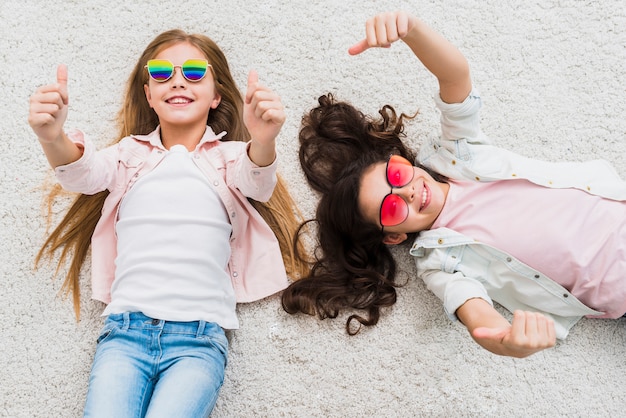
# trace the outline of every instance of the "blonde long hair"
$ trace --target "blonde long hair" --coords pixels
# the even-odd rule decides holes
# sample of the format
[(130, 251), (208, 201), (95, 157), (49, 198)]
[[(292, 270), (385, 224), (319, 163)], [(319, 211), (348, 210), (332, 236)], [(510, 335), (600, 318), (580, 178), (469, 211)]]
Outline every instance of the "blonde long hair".
[[(243, 99), (232, 76), (225, 56), (215, 42), (203, 35), (186, 33), (180, 30), (171, 30), (160, 34), (148, 45), (137, 62), (127, 82), (123, 104), (118, 115), (119, 134), (113, 144), (132, 134), (149, 134), (160, 124), (157, 115), (147, 102), (143, 86), (149, 81), (144, 67), (148, 61), (173, 44), (189, 43), (202, 51), (212, 65), (217, 89), (222, 99), (219, 106), (210, 112), (207, 121), (215, 132), (227, 131), (227, 135), (221, 140), (247, 141), (251, 137), (243, 122)], [(88, 254), (94, 229), (99, 220), (102, 207), (109, 192), (104, 191), (93, 195), (78, 195), (59, 224), (49, 235), (36, 256), (35, 265), (39, 265), (42, 259), (52, 259), (57, 250), (61, 250), (55, 276), (71, 257), (61, 291), (65, 295), (71, 294), (76, 317), (80, 319), (80, 272)], [(288, 275), (295, 280), (308, 274), (308, 265), (295, 255), (295, 234), (302, 217), (289, 192), (281, 176), (269, 202), (263, 203), (251, 200), (252, 204), (272, 229), (278, 240)], [(61, 189), (57, 183), (48, 196), (48, 216), (50, 219), (52, 203), (60, 193)]]

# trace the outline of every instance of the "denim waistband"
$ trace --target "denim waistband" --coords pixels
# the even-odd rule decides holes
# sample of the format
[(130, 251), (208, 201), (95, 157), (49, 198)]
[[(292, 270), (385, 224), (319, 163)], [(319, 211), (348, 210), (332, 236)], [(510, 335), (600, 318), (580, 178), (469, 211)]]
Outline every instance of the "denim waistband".
[(118, 323), (122, 329), (139, 329), (160, 331), (161, 334), (183, 334), (200, 336), (213, 334), (218, 331), (224, 332), (218, 324), (202, 320), (186, 322), (170, 321), (152, 318), (147, 316), (140, 312), (126, 312), (117, 314), (110, 314), (106, 321)]

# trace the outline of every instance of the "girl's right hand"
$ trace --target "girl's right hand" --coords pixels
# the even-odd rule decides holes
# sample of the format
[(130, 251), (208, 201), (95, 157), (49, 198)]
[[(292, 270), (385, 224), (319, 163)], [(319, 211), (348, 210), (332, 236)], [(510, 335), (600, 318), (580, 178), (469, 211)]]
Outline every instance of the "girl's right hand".
[(400, 11), (398, 12), (390, 12), (382, 13), (366, 21), (366, 38), (349, 48), (348, 52), (352, 55), (356, 55), (361, 53), (370, 48), (379, 47), (389, 47), (394, 42), (403, 38), (409, 33), (416, 23), (416, 18), (404, 12)]
[(63, 126), (67, 117), (68, 107), (67, 68), (63, 63), (57, 67), (57, 83), (43, 86), (37, 89), (30, 99), (30, 103), (28, 121), (31, 127), (39, 139), (43, 143), (51, 143), (60, 139), (63, 135)]
[(544, 349), (552, 347), (556, 344), (555, 330), (553, 320), (540, 313), (517, 310), (514, 313), (512, 322), (510, 327), (502, 328), (494, 328), (480, 327), (473, 330), (472, 334), (475, 339), (480, 340), (490, 340), (496, 343), (500, 343), (506, 349), (506, 355), (521, 358), (528, 356)]

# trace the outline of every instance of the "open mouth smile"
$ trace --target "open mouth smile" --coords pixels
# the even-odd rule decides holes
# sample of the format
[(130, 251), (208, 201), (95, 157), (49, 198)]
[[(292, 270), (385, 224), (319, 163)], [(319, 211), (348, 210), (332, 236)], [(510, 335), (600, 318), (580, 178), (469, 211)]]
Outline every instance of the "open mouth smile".
[(430, 200), (430, 190), (426, 184), (423, 185), (422, 193), (421, 202), (419, 210), (421, 211), (425, 208), (426, 208)]

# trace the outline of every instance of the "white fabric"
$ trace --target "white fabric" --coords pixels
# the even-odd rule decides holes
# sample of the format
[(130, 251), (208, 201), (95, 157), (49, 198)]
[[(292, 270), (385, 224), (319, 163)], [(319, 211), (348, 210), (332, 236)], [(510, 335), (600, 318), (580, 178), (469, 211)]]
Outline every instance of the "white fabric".
[(230, 254), (229, 240), (231, 229), (226, 212), (217, 194), (207, 180), (194, 163), (190, 153), (181, 144), (172, 147), (159, 166), (139, 180), (129, 191), (121, 203), (116, 226), (118, 238), (118, 256), (116, 260), (116, 277), (111, 290), (112, 300), (102, 315), (130, 311), (139, 311), (151, 317), (168, 320), (183, 321), (203, 320), (217, 323), (227, 329), (239, 328), (235, 310), (235, 296), (226, 268)]

